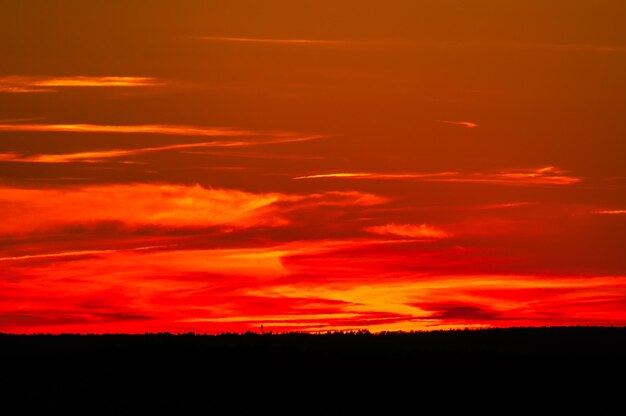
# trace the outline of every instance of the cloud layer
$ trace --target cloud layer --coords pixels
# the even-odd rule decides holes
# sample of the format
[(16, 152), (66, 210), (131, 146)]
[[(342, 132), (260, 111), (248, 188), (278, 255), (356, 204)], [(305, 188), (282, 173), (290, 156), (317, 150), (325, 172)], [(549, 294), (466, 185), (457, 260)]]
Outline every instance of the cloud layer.
[(365, 230), (371, 233), (382, 235), (392, 235), (404, 237), (435, 239), (447, 238), (451, 234), (438, 227), (427, 224), (401, 224), (391, 223), (383, 225), (367, 227)]
[(163, 82), (155, 78), (149, 77), (113, 76), (103, 76), (99, 77), (87, 76), (48, 77), (10, 76), (0, 77), (0, 93), (36, 93), (55, 92), (60, 88), (118, 88), (141, 87), (149, 87), (163, 85)]
[[(423, 248), (404, 246), (405, 254), (381, 249), (390, 243), (383, 241), (334, 240), (287, 243), (250, 248), (214, 249), (148, 248), (86, 252), (36, 258), (18, 258), (3, 262), (6, 278), (0, 281), (3, 302), (0, 307), (0, 329), (21, 332), (106, 332), (114, 328), (130, 332), (158, 331), (163, 330), (209, 332), (257, 330), (262, 325), (273, 331), (302, 330), (306, 331), (347, 330), (368, 328), (374, 331), (439, 329), (488, 326), (553, 325), (584, 325), (599, 321), (622, 326), (626, 321), (626, 314), (622, 308), (626, 278), (618, 276), (575, 277), (542, 275), (476, 274), (455, 272), (456, 255), (439, 251), (424, 258)], [(435, 274), (418, 271), (419, 263), (448, 265)]]
[(383, 180), (412, 180), (425, 182), (478, 183), (516, 186), (539, 185), (571, 185), (579, 182), (583, 179), (568, 174), (568, 172), (554, 167), (549, 166), (535, 169), (513, 169), (496, 172), (474, 172), (470, 173), (450, 172), (422, 173), (402, 173), (348, 172), (316, 174), (296, 177), (293, 179), (360, 179)]
[(303, 208), (314, 206), (367, 206), (381, 203), (385, 200), (373, 195), (355, 192), (333, 192), (305, 195), (277, 193), (251, 193), (234, 190), (205, 188), (200, 186), (141, 184), (78, 187), (52, 189), (0, 188), (0, 211), (5, 219), (0, 225), (0, 234), (21, 234), (73, 226), (89, 227), (103, 222), (115, 222), (127, 227), (149, 226), (166, 228), (207, 227), (224, 226), (238, 228), (285, 226), (289, 222), (284, 212), (289, 211), (292, 204)]
[(207, 127), (176, 125), (105, 125), (83, 124), (32, 124), (12, 123), (10, 124), (0, 124), (0, 131), (19, 132), (61, 132), (84, 133), (108, 133), (131, 134), (159, 134), (166, 135), (222, 137), (232, 137), (252, 135), (256, 133), (249, 131), (215, 127)]

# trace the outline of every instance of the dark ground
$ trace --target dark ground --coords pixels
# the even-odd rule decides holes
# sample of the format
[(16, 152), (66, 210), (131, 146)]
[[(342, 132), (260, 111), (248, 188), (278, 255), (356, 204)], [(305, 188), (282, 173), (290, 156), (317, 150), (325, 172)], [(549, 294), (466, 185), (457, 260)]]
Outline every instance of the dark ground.
[(467, 406), (489, 397), (509, 398), (522, 407), (530, 399), (559, 397), (565, 391), (569, 404), (585, 401), (593, 390), (603, 392), (602, 404), (623, 397), (626, 386), (626, 328), (577, 327), (573, 328), (530, 328), (386, 334), (342, 333), (319, 335), (295, 334), (224, 334), (219, 336), (154, 334), (140, 335), (37, 335), (25, 336), (0, 334), (0, 356), (2, 360), (3, 406), (11, 411), (3, 414), (242, 414), (252, 406), (278, 406), (271, 412), (277, 412), (293, 400), (301, 405), (290, 413), (301, 413), (320, 405), (329, 413), (369, 407), (382, 400), (387, 408), (385, 414), (397, 414), (388, 407), (407, 401), (423, 404), (435, 400), (440, 410), (463, 403)]

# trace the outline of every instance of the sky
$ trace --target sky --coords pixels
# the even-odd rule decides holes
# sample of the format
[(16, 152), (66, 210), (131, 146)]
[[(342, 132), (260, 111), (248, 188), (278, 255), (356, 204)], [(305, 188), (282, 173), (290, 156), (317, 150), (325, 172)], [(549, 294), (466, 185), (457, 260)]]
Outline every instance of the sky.
[(626, 25), (626, 2), (619, 0), (437, 0), (304, 0), (2, 1), (0, 10), (0, 332), (29, 333), (260, 332), (367, 330), (372, 332), (553, 325), (626, 325)]

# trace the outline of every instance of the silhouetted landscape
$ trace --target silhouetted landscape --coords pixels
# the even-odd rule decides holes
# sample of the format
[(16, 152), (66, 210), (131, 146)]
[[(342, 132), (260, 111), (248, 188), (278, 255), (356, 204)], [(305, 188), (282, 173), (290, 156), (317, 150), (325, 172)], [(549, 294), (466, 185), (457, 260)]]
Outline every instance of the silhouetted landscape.
[(123, 334), (89, 335), (70, 334), (56, 335), (22, 335), (0, 334), (0, 350), (3, 354), (21, 358), (68, 359), (88, 358), (95, 355), (117, 359), (136, 355), (144, 358), (183, 353), (188, 357), (216, 357), (241, 360), (278, 359), (329, 359), (338, 358), (354, 360), (365, 358), (408, 359), (419, 360), (426, 356), (457, 357), (608, 357), (620, 358), (626, 357), (626, 328), (610, 327), (545, 327), (541, 328), (522, 328), (417, 332), (387, 332), (372, 334), (366, 331), (344, 332), (332, 332), (321, 334), (297, 333), (264, 334), (249, 332), (241, 334), (227, 333), (217, 335), (160, 333), (136, 335)]
[(7, 391), (10, 405), (22, 409), (63, 409), (64, 414), (118, 414), (121, 407), (130, 413), (171, 414), (188, 407), (207, 406), (212, 410), (237, 409), (244, 404), (226, 400), (235, 393), (250, 398), (276, 394), (309, 401), (311, 393), (323, 390), (324, 397), (344, 397), (342, 392), (347, 388), (379, 394), (381, 389), (417, 389), (421, 391), (462, 391), (486, 388), (504, 389), (530, 376), (534, 387), (550, 389), (553, 383), (574, 388), (583, 384), (607, 382), (604, 375), (622, 368), (626, 357), (626, 328), (608, 327), (560, 327), (555, 328), (525, 328), (370, 334), (366, 332), (331, 333), (317, 335), (300, 333), (264, 334), (253, 333), (210, 335), (160, 333), (140, 335), (0, 335), (0, 352), (5, 361), (4, 376), (12, 382)]

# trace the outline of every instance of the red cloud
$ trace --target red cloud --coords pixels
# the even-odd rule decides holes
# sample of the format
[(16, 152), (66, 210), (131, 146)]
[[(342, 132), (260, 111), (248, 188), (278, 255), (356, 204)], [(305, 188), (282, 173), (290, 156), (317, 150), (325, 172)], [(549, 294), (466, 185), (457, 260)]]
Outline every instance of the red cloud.
[(0, 291), (0, 330), (24, 332), (111, 331), (143, 332), (153, 330), (212, 332), (256, 330), (263, 324), (267, 330), (279, 331), (292, 330), (315, 331), (368, 328), (373, 331), (468, 327), (474, 325), (551, 325), (600, 323), (625, 324), (626, 312), (623, 306), (626, 278), (622, 276), (578, 277), (540, 275), (472, 274), (471, 258), (464, 262), (452, 251), (425, 250), (418, 245), (406, 245), (402, 251), (390, 249), (399, 241), (369, 240), (330, 240), (258, 245), (252, 248), (215, 249), (154, 248), (88, 253), (70, 258), (17, 259), (4, 262)]
[[(320, 206), (364, 206), (382, 203), (384, 199), (374, 195), (357, 192), (331, 192), (320, 194), (305, 195), (274, 193), (251, 193), (234, 190), (210, 189), (199, 186), (144, 184), (129, 184), (48, 189), (0, 188), (0, 213), (5, 219), (0, 225), (0, 234), (23, 234), (69, 226), (94, 224), (100, 222), (117, 222), (130, 227), (149, 226), (168, 228), (198, 228), (220, 226), (239, 228), (284, 226), (289, 223), (285, 213), (300, 208)], [(281, 207), (279, 203), (292, 205), (289, 209)]]
[(382, 235), (392, 235), (404, 237), (417, 238), (440, 239), (449, 237), (449, 233), (438, 227), (427, 224), (422, 224), (418, 225), (412, 224), (401, 224), (391, 223), (386, 225), (366, 227), (365, 230), (372, 233)]
[(437, 122), (452, 125), (456, 125), (472, 129), (472, 128), (476, 128), (479, 127), (479, 124), (473, 122), (463, 121), (458, 121), (440, 120), (436, 120)]
[(295, 177), (294, 179), (358, 179), (363, 180), (367, 179), (374, 180), (412, 180), (424, 182), (478, 183), (515, 186), (544, 185), (568, 185), (580, 182), (580, 178), (567, 175), (566, 171), (550, 166), (536, 169), (513, 169), (496, 172), (477, 172), (471, 173), (449, 172), (423, 173), (375, 173), (371, 172), (341, 173), (327, 173)]
[(66, 88), (83, 88), (87, 87), (94, 88), (146, 87), (164, 85), (157, 79), (150, 77), (118, 76), (91, 77), (87, 76), (53, 77), (6, 76), (8, 77), (0, 77), (0, 92), (17, 93), (30, 93), (55, 92), (57, 87)]

